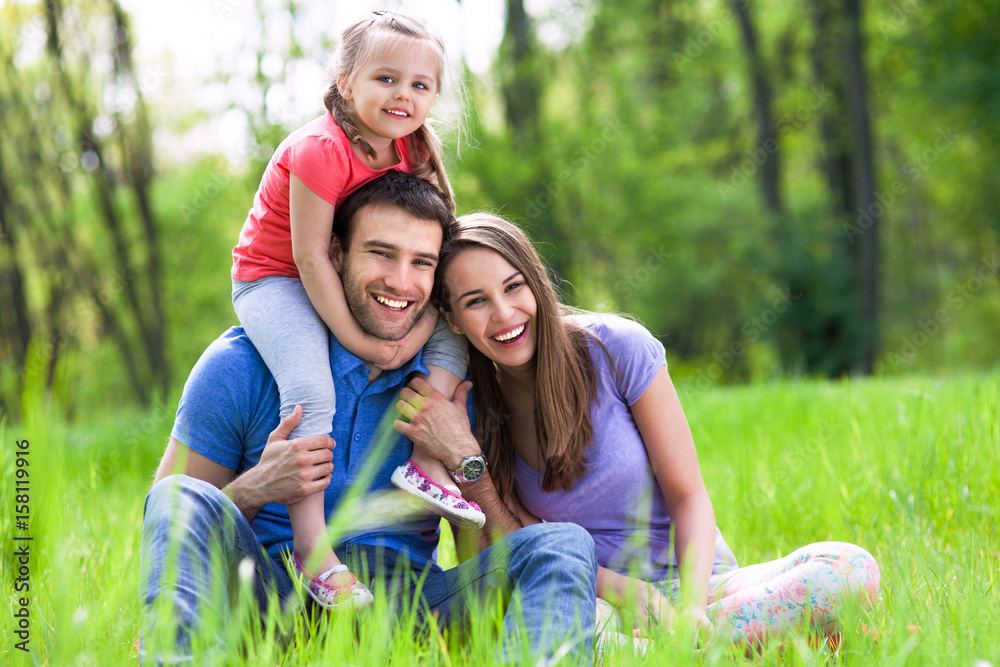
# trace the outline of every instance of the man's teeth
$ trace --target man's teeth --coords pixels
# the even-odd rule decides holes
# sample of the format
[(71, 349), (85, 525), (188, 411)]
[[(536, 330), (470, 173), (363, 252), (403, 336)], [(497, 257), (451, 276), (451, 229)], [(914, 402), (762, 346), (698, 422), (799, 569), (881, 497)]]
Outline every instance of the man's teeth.
[(525, 326), (523, 324), (516, 329), (509, 332), (505, 334), (495, 336), (493, 338), (499, 342), (506, 342), (515, 338), (519, 336), (525, 330)]
[(408, 116), (408, 114), (404, 112), (393, 110), (386, 110), (388, 113), (402, 117), (404, 117)]
[(391, 308), (400, 310), (404, 308), (409, 305), (409, 302), (403, 301), (392, 300), (382, 296), (376, 294), (375, 298), (378, 302), (386, 306)]

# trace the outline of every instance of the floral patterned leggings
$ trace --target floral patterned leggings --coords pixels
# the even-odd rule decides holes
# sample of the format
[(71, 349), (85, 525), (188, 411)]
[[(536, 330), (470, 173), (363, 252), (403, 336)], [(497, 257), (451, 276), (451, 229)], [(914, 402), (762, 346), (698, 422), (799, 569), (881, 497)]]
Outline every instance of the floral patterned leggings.
[[(880, 571), (874, 558), (862, 548), (843, 542), (821, 542), (805, 546), (784, 557), (769, 562), (753, 565), (711, 576), (707, 612), (719, 636), (727, 636), (733, 641), (759, 645), (791, 631), (801, 630), (808, 619), (811, 626), (826, 636), (838, 631), (838, 613), (845, 603), (854, 602), (867, 607), (875, 602), (880, 585)], [(675, 578), (652, 583), (671, 601), (679, 600), (679, 583)], [(598, 619), (608, 620), (606, 602), (598, 600)]]

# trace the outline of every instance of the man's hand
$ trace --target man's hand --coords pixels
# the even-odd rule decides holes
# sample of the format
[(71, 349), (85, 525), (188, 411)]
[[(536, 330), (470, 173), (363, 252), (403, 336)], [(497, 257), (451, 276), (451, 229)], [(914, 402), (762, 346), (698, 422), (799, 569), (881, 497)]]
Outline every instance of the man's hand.
[(482, 450), (472, 434), (467, 411), (467, 396), (472, 386), (472, 382), (462, 382), (456, 390), (454, 399), (449, 401), (423, 378), (415, 378), (401, 393), (396, 407), (402, 418), (394, 422), (394, 429), (408, 438), (428, 456), (442, 461), (448, 469), (455, 470), (466, 456), (478, 455)]
[(248, 519), (252, 519), (263, 506), (269, 503), (293, 504), (312, 494), (325, 490), (331, 479), (334, 440), (325, 434), (287, 440), (288, 436), (302, 418), (302, 406), (296, 406), (292, 414), (282, 420), (269, 436), (258, 463), (231, 482), (225, 489)]
[[(394, 422), (394, 429), (407, 437), (428, 456), (439, 460), (450, 470), (455, 470), (464, 458), (481, 454), (481, 448), (471, 431), (467, 408), (467, 397), (473, 383), (465, 381), (456, 387), (454, 399), (449, 401), (423, 378), (415, 378), (401, 393), (396, 407), (403, 419)], [(485, 549), (496, 539), (523, 527), (523, 522), (511, 511), (510, 506), (500, 498), (487, 470), (476, 482), (459, 484), (465, 498), (478, 504), (487, 518), (485, 526), (479, 531), (460, 531), (455, 538), (459, 559), (464, 560)]]

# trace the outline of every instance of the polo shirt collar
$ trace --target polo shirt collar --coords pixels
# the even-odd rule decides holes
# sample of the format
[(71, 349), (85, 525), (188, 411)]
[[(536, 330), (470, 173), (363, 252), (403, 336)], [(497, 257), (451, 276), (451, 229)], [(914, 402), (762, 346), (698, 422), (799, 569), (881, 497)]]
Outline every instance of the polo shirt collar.
[[(331, 369), (335, 381), (340, 380), (342, 381), (352, 374), (362, 373), (366, 379), (370, 371), (366, 362), (349, 351), (330, 333), (330, 349)], [(402, 384), (407, 376), (415, 372), (430, 373), (422, 361), (422, 349), (413, 358), (397, 369), (382, 372), (373, 384)]]

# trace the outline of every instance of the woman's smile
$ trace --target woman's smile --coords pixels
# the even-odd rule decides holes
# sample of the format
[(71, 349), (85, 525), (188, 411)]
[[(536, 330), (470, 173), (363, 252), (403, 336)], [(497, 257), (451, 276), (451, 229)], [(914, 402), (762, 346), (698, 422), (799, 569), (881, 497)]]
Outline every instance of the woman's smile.
[(448, 266), (444, 278), (450, 297), (449, 320), (455, 330), (463, 333), (477, 349), (502, 368), (516, 368), (532, 362), (536, 353), (535, 324), (537, 302), (520, 271), (495, 251), (483, 248), (472, 248), (460, 252)]
[(501, 344), (512, 346), (520, 343), (523, 339), (523, 335), (527, 329), (527, 322), (521, 324), (491, 336), (491, 338)]

